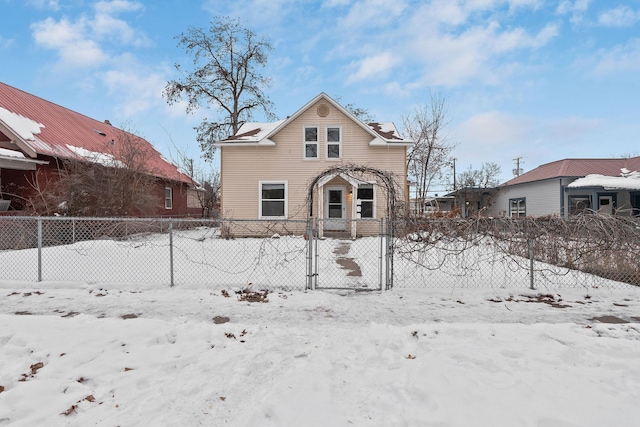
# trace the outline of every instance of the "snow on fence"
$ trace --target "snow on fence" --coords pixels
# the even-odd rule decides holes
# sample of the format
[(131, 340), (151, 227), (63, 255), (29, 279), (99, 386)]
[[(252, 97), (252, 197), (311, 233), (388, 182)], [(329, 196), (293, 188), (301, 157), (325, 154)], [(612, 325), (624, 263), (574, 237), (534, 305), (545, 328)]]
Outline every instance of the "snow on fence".
[(339, 288), (363, 290), (388, 289), (392, 287), (499, 287), (519, 289), (567, 286), (578, 288), (640, 286), (640, 225), (635, 218), (584, 214), (569, 221), (556, 217), (529, 219), (404, 219), (391, 224), (381, 220), (369, 225), (380, 230), (379, 236), (352, 239), (318, 238), (317, 222), (297, 221), (257, 221), (149, 218), (0, 217), (0, 280), (35, 282), (58, 281), (98, 284), (129, 283), (140, 286), (193, 287), (209, 286), (213, 289), (266, 289), (292, 290)]

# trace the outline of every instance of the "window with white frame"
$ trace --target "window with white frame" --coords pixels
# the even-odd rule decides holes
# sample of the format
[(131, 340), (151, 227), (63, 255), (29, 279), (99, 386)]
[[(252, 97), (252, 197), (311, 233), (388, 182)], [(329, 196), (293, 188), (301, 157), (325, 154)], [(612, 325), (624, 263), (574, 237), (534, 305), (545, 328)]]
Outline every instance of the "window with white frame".
[(326, 131), (326, 159), (341, 159), (341, 128), (336, 126), (332, 127), (327, 127)]
[(526, 198), (515, 198), (509, 200), (509, 217), (526, 217)]
[(304, 126), (304, 159), (317, 159), (319, 151), (318, 134), (318, 126)]
[(359, 210), (360, 218), (374, 218), (375, 216), (374, 191), (373, 184), (359, 184), (357, 191), (357, 210)]
[(259, 218), (286, 218), (287, 214), (287, 182), (261, 182), (259, 184)]
[(172, 209), (172, 188), (168, 187), (166, 187), (165, 190), (165, 209)]

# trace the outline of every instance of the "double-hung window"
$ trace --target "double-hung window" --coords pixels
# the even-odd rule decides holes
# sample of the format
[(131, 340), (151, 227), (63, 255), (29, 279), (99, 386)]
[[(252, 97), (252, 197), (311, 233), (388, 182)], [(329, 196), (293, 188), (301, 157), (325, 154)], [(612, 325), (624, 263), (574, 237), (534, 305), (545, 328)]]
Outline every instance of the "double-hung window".
[(509, 200), (509, 217), (526, 217), (526, 198), (515, 198)]
[(331, 127), (326, 127), (326, 159), (341, 159), (341, 128), (336, 126)]
[(172, 209), (172, 188), (168, 187), (166, 187), (165, 190), (165, 209)]
[(259, 184), (259, 218), (266, 219), (282, 219), (287, 217), (287, 182), (265, 182), (261, 181)]
[(318, 159), (319, 150), (318, 131), (318, 126), (304, 126), (304, 159)]
[(587, 213), (591, 212), (592, 207), (591, 200), (591, 196), (585, 196), (578, 195), (574, 196), (569, 196), (569, 211), (570, 215), (575, 215), (583, 213)]
[(360, 216), (360, 218), (375, 218), (374, 191), (373, 184), (362, 184), (358, 186), (357, 193), (357, 204)]

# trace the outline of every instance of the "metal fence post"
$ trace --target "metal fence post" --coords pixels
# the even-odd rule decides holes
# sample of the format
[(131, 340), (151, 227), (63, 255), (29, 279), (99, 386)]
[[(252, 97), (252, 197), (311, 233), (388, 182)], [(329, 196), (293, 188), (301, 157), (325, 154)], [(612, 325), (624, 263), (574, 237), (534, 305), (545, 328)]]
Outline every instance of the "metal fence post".
[(530, 264), (529, 266), (530, 274), (530, 289), (533, 290), (535, 289), (534, 282), (534, 246), (533, 237), (529, 235), (528, 240), (528, 248)]
[(42, 222), (42, 218), (38, 218), (37, 222), (38, 226), (38, 231), (37, 229), (38, 234), (37, 238), (38, 250), (38, 282), (42, 282), (42, 240), (43, 242), (42, 235), (42, 229), (43, 231)]
[(379, 247), (380, 245), (379, 252), (379, 286), (380, 290), (384, 290), (383, 283), (383, 268), (384, 256), (383, 254), (384, 250), (383, 248), (384, 240), (383, 219), (379, 219)]
[(172, 220), (169, 220), (169, 225), (168, 229), (169, 235), (169, 240), (170, 262), (170, 287), (174, 287), (174, 267), (173, 246), (173, 225)]
[(313, 227), (312, 223), (313, 219), (309, 218), (307, 221), (307, 228), (306, 232), (307, 244), (307, 281), (306, 288), (310, 290), (313, 289)]

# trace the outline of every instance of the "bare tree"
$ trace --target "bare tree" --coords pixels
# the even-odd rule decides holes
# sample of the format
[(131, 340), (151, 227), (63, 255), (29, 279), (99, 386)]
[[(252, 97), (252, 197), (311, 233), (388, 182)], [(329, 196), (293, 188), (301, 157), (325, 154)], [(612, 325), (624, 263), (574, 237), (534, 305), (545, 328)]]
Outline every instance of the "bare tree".
[(202, 123), (197, 127), (197, 138), (205, 159), (212, 160), (215, 151), (214, 142), (235, 134), (243, 123), (251, 119), (254, 110), (261, 109), (267, 117), (272, 118), (271, 110), (274, 106), (264, 93), (264, 89), (270, 84), (271, 79), (260, 74), (258, 68), (266, 65), (272, 46), (267, 37), (258, 37), (252, 30), (242, 27), (239, 21), (226, 17), (213, 19), (207, 32), (201, 28), (190, 27), (186, 32), (177, 36), (178, 46), (182, 46), (193, 58), (192, 67), (185, 72), (180, 64), (175, 64), (175, 69), (183, 75), (180, 79), (169, 81), (165, 87), (164, 96), (170, 105), (180, 101), (184, 96), (188, 102), (186, 109), (187, 113), (192, 113), (201, 107), (212, 108), (223, 113), (223, 117), (216, 120), (203, 119)]
[(470, 188), (491, 188), (499, 185), (499, 176), (501, 172), (501, 168), (496, 162), (490, 162), (486, 163), (482, 163), (481, 169), (473, 169), (471, 164), (468, 169), (459, 175), (458, 180), (460, 186)]
[(63, 159), (59, 165), (56, 177), (46, 177), (36, 173), (29, 182), (35, 195), (29, 199), (29, 206), (36, 214), (45, 215), (63, 214), (74, 216), (115, 216), (152, 215), (160, 202), (153, 190), (157, 178), (148, 166), (152, 148), (148, 144), (140, 143), (141, 138), (129, 132), (119, 130), (117, 138), (106, 144), (100, 153), (86, 153), (73, 159)]
[(178, 163), (191, 179), (191, 186), (190, 193), (196, 200), (201, 210), (201, 214), (202, 218), (206, 218), (210, 217), (219, 209), (220, 203), (220, 177), (219, 173), (213, 169), (200, 167), (196, 166), (192, 158), (189, 158), (185, 152), (178, 152), (179, 159)]
[(499, 185), (499, 176), (501, 172), (500, 166), (494, 162), (482, 163), (481, 169), (475, 169), (471, 166), (457, 177), (458, 185), (458, 189), (457, 193), (460, 198), (463, 198), (464, 212), (465, 216), (473, 216), (480, 213), (480, 210), (489, 206), (492, 204), (495, 193), (491, 190)]
[(446, 101), (441, 95), (430, 93), (430, 98), (427, 103), (417, 106), (411, 114), (402, 118), (404, 128), (406, 133), (415, 143), (408, 153), (407, 162), (408, 175), (415, 185), (417, 214), (422, 214), (424, 209), (424, 201), (431, 186), (434, 182), (441, 181), (446, 173), (445, 169), (451, 164), (450, 153), (458, 145), (450, 140), (444, 131), (449, 122), (447, 117), (448, 111)]

